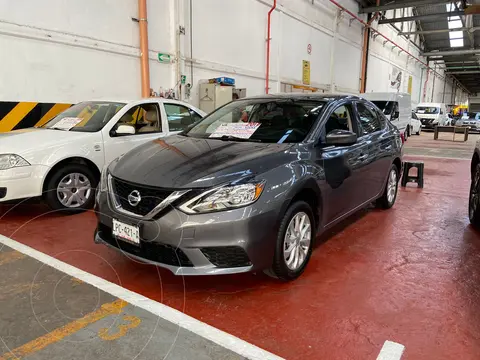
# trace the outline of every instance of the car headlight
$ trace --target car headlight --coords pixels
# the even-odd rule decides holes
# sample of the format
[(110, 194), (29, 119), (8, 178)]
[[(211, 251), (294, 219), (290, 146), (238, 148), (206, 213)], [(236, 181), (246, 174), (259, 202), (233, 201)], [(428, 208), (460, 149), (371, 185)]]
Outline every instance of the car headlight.
[(260, 196), (264, 188), (265, 182), (260, 182), (258, 183), (250, 183), (224, 186), (207, 191), (181, 205), (179, 209), (188, 214), (194, 214), (212, 212), (233, 209), (249, 205), (255, 202)]
[(0, 170), (4, 170), (16, 167), (29, 166), (30, 164), (24, 159), (20, 156), (15, 154), (1, 154), (0, 157)]

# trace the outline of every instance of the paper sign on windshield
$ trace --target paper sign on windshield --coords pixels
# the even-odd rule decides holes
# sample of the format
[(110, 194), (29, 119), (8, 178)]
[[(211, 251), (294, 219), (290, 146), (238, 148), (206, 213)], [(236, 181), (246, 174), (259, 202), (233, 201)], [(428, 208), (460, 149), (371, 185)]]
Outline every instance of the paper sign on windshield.
[(245, 139), (249, 139), (253, 134), (260, 126), (260, 123), (221, 123), (209, 137), (212, 138), (220, 138), (223, 136), (230, 136)]
[(54, 128), (65, 130), (69, 130), (75, 126), (83, 120), (82, 118), (74, 117), (65, 117), (56, 123), (53, 127)]

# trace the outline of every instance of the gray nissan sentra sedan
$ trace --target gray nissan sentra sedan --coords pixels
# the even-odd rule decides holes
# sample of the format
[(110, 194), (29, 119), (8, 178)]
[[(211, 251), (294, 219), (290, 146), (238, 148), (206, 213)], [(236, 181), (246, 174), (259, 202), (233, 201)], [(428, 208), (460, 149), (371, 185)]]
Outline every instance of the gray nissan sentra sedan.
[(97, 191), (95, 209), (99, 220), (94, 241), (122, 251), (131, 257), (166, 268), (179, 275), (227, 274), (261, 270), (272, 276), (285, 280), (295, 279), (303, 272), (310, 258), (315, 238), (326, 229), (358, 210), (373, 202), (385, 209), (392, 207), (396, 199), (402, 163), (402, 142), (399, 132), (372, 103), (354, 96), (303, 94), (281, 94), (240, 99), (223, 106), (177, 135), (161, 138), (136, 148), (117, 159), (104, 171)]

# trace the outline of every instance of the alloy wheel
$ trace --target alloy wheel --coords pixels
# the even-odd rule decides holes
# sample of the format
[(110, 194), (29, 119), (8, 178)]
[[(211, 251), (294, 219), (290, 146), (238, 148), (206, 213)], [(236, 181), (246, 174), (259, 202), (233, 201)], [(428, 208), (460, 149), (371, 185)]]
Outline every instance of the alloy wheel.
[(303, 265), (307, 257), (311, 244), (312, 228), (309, 216), (304, 212), (298, 212), (292, 217), (285, 233), (283, 253), (284, 253), (284, 260), (287, 267), (291, 270), (297, 270)]
[(394, 201), (397, 189), (397, 175), (396, 170), (392, 168), (389, 175), (387, 187), (387, 199), (389, 204), (390, 204)]
[(88, 178), (84, 174), (78, 173), (71, 173), (66, 175), (62, 178), (58, 184), (57, 189), (57, 195), (58, 199), (62, 205), (68, 208), (77, 208), (83, 206), (89, 199), (92, 193), (92, 189), (91, 184)]

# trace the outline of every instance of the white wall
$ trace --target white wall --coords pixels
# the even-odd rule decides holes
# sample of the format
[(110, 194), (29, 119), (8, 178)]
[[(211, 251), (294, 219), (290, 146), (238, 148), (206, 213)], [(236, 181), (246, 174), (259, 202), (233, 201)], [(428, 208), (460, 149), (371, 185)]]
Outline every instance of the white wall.
[[(137, 0), (68, 0), (44, 0), (40, 3), (34, 0), (13, 1), (9, 0), (0, 0), (0, 101), (76, 102), (85, 99), (98, 98), (127, 99), (140, 97), (139, 39), (138, 26), (130, 17), (137, 17), (138, 5)], [(163, 11), (174, 2), (170, 0), (148, 0), (150, 15), (155, 19), (149, 23), (150, 36), (149, 45), (151, 50), (170, 50), (170, 35), (173, 28), (168, 14)], [(151, 61), (151, 76), (152, 86), (157, 88), (172, 81), (172, 65), (164, 65)], [(155, 58), (155, 51), (150, 55)]]
[[(41, 5), (35, 0), (0, 0), (0, 100), (27, 101), (74, 102), (91, 98), (140, 98), (140, 73), (138, 24), (130, 19), (138, 16), (137, 0), (43, 0)], [(180, 74), (187, 74), (187, 80), (193, 87), (189, 101), (198, 105), (198, 84), (200, 80), (223, 75), (234, 77), (239, 88), (247, 88), (247, 95), (263, 94), (265, 90), (267, 15), (273, 0), (147, 0), (150, 55), (151, 87), (156, 91), (177, 86)], [(280, 83), (302, 84), (302, 60), (311, 61), (311, 86), (327, 91), (358, 94), (360, 73), (363, 26), (326, 0), (289, 0), (278, 0), (278, 6), (272, 15), (271, 39), (270, 92), (280, 92)], [(389, 87), (390, 74), (393, 65), (403, 71), (401, 91), (406, 93), (409, 75), (413, 78), (412, 103), (423, 100), (426, 72), (414, 61), (377, 37), (371, 39), (368, 66), (367, 91), (397, 91)], [(399, 37), (391, 25), (374, 25), (380, 31), (417, 56), (419, 51), (403, 37)], [(158, 52), (171, 54), (174, 59), (178, 54), (181, 61), (164, 64), (155, 60)], [(443, 97), (443, 80), (436, 78), (433, 98)], [(358, 12), (358, 4), (353, 0), (341, 0), (340, 3), (354, 13)], [(430, 100), (434, 77), (429, 76), (425, 100)], [(185, 26), (185, 35), (178, 35), (178, 26)], [(466, 97), (461, 91), (457, 90), (457, 99)], [(312, 45), (311, 55), (307, 51), (308, 43)], [(446, 89), (452, 94), (451, 84)], [(192, 17), (192, 29), (190, 25), (190, 13)], [(193, 82), (191, 67), (193, 62)]]

